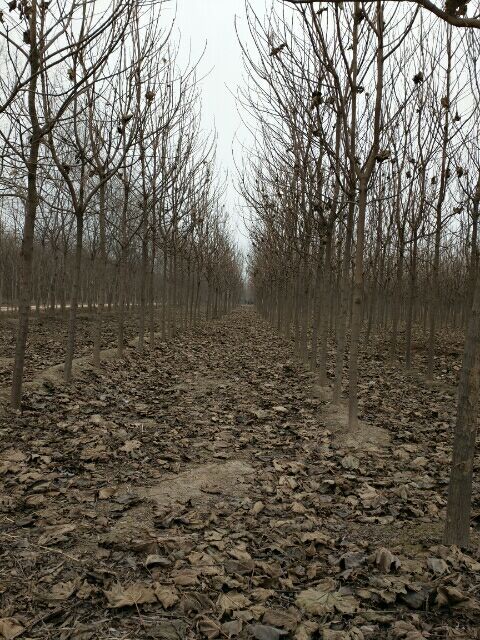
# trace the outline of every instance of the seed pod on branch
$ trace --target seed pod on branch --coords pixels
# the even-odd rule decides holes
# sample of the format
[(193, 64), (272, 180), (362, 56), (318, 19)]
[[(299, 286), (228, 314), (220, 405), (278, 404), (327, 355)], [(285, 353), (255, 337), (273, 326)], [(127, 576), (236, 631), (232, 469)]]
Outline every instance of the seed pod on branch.
[(22, 18), (24, 18), (29, 19), (31, 15), (31, 5), (30, 5), (24, 0), (22, 0), (22, 1), (19, 8), (20, 16)]
[(445, 9), (446, 13), (452, 16), (459, 17), (465, 16), (467, 12), (468, 8), (468, 4), (470, 0), (446, 0), (445, 5)]
[(355, 12), (354, 17), (357, 24), (361, 23), (365, 18), (366, 17), (366, 13), (364, 9), (362, 7)]
[(414, 75), (413, 80), (414, 84), (417, 85), (421, 84), (424, 80), (424, 75), (421, 71)]
[(391, 153), (389, 149), (384, 149), (379, 152), (376, 157), (376, 161), (379, 163), (384, 162), (384, 161), (389, 159), (391, 155)]
[(283, 49), (287, 47), (287, 44), (285, 43), (281, 43), (281, 44), (277, 46), (272, 48), (270, 52), (270, 56), (273, 57), (277, 57), (283, 50)]
[(311, 102), (310, 109), (312, 110), (318, 107), (322, 104), (323, 100), (322, 96), (320, 91), (314, 91), (312, 94), (311, 98)]
[(445, 96), (441, 98), (441, 105), (443, 108), (448, 110), (450, 107), (450, 101), (448, 97), (449, 96)]

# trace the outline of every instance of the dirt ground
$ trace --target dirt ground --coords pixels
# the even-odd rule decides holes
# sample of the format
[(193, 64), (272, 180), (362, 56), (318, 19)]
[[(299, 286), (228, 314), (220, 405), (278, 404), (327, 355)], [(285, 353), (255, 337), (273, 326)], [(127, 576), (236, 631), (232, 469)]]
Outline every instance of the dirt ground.
[[(220, 320), (208, 322), (141, 356), (130, 347), (123, 362), (109, 357), (97, 371), (85, 357), (69, 387), (54, 378), (37, 378), (42, 368), (59, 363), (60, 329), (54, 337), (45, 318), (35, 344), (54, 343), (39, 350), (28, 374), (39, 383), (27, 390), (22, 414), (13, 414), (4, 406), (0, 421), (0, 638), (99, 639), (281, 638), (341, 640), (447, 638), (480, 639), (480, 492), (477, 463), (471, 549), (463, 550), (441, 546), (460, 349), (458, 336), (442, 335), (436, 383), (428, 385), (423, 381), (421, 339), (416, 360), (421, 372), (408, 374), (382, 356), (381, 335), (363, 355), (360, 430), (352, 436), (345, 431), (345, 408), (334, 409), (314, 377), (293, 355), (292, 345), (279, 336), (249, 307), (242, 307)], [(8, 347), (4, 320), (0, 329), (2, 358), (11, 357)], [(88, 348), (87, 330), (79, 340), (81, 356)]]
[[(48, 311), (37, 314), (33, 311), (31, 315), (25, 374), (25, 380), (30, 381), (50, 367), (62, 364), (64, 360), (68, 325), (68, 310), (64, 315), (59, 311), (52, 313)], [(17, 324), (17, 317), (9, 313), (2, 313), (0, 317), (0, 389), (11, 384), (11, 379)], [(95, 315), (79, 309), (77, 324), (76, 357), (90, 355), (93, 349), (93, 335), (95, 324)], [(117, 317), (115, 312), (105, 312), (103, 316), (102, 329), (103, 348), (107, 349), (116, 346)], [(125, 332), (125, 339), (130, 340), (135, 337), (138, 325), (136, 312), (132, 311), (126, 315)]]

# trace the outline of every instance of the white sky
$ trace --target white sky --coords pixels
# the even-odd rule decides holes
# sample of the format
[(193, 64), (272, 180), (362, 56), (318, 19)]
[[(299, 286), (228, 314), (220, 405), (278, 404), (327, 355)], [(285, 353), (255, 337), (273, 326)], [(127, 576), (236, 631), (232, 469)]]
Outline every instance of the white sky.
[[(240, 30), (247, 39), (244, 0), (177, 0), (177, 12), (176, 31), (181, 37), (180, 65), (191, 54), (192, 60), (197, 60), (206, 46), (206, 50), (200, 68), (200, 76), (210, 72), (201, 84), (204, 129), (209, 130), (215, 127), (218, 135), (217, 159), (220, 165), (229, 172), (229, 182), (226, 200), (231, 222), (239, 245), (245, 250), (248, 244), (240, 210), (238, 206), (239, 198), (234, 189), (235, 168), (232, 156), (232, 147), (237, 158), (241, 153), (240, 145), (233, 142), (236, 136), (241, 140), (246, 138), (246, 132), (242, 127), (235, 100), (238, 85), (242, 84), (243, 70), (240, 49), (235, 32), (234, 23), (236, 15)], [(264, 13), (266, 4), (270, 5), (272, 0), (251, 0), (258, 15)]]

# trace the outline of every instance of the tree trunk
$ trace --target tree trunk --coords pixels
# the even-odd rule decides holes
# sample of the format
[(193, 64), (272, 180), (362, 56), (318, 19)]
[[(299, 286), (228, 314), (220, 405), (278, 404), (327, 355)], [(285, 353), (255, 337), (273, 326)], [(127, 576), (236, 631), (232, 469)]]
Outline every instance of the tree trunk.
[(147, 205), (144, 201), (144, 209), (142, 212), (142, 246), (141, 259), (140, 282), (140, 299), (139, 322), (139, 327), (138, 350), (141, 355), (144, 351), (146, 316), (146, 302), (147, 280), (148, 258), (148, 220)]
[(398, 338), (398, 329), (400, 317), (400, 312), (402, 300), (403, 277), (404, 269), (404, 236), (402, 231), (399, 236), (399, 240), (396, 284), (392, 309), (393, 313), (392, 322), (392, 333), (390, 347), (390, 356), (392, 360), (396, 357)]
[(356, 244), (354, 276), (353, 287), (353, 300), (351, 330), (349, 361), (349, 429), (355, 429), (358, 424), (358, 365), (359, 347), (363, 308), (363, 260), (365, 236), (365, 222), (367, 203), (367, 178), (362, 177), (359, 182), (359, 199)]
[(353, 236), (355, 201), (354, 191), (349, 193), (350, 202), (348, 209), (344, 252), (341, 270), (341, 277), (340, 304), (338, 305), (337, 328), (337, 338), (335, 368), (335, 378), (333, 392), (333, 403), (337, 406), (340, 402), (341, 396), (346, 340), (347, 316), (349, 303), (350, 291), (349, 285), (350, 281), (350, 258)]
[(68, 383), (71, 379), (73, 358), (74, 354), (76, 333), (76, 322), (77, 316), (78, 296), (80, 285), (81, 268), (83, 244), (83, 212), (76, 212), (76, 234), (75, 257), (71, 297), (69, 313), (68, 333), (65, 363), (64, 368), (64, 380)]
[(37, 189), (36, 180), (40, 139), (32, 142), (28, 159), (27, 196), (25, 207), (25, 216), (20, 257), (19, 289), (18, 298), (19, 316), (11, 394), (11, 404), (14, 409), (19, 409), (21, 404), (23, 376), (30, 310), (34, 232), (37, 207)]
[(477, 268), (477, 275), (472, 308), (467, 328), (462, 367), (459, 384), (456, 425), (454, 439), (447, 508), (447, 516), (444, 537), (444, 543), (465, 547), (469, 545), (473, 469), (480, 389), (480, 276)]
[(19, 317), (11, 391), (11, 404), (14, 409), (19, 409), (21, 405), (24, 366), (30, 310), (34, 232), (38, 201), (37, 182), (38, 159), (42, 132), (39, 125), (36, 103), (38, 81), (40, 69), (40, 57), (37, 39), (37, 2), (31, 4), (29, 37), (31, 43), (29, 57), (30, 79), (28, 87), (28, 109), (30, 122), (32, 126), (30, 146), (26, 165), (27, 171), (27, 194), (25, 206), (25, 216), (20, 257), (19, 295), (18, 297)]
[(331, 269), (332, 235), (331, 229), (327, 229), (326, 242), (323, 276), (323, 285), (322, 289), (323, 307), (320, 318), (319, 335), (319, 363), (318, 367), (319, 375), (319, 381), (321, 386), (327, 385), (327, 368), (328, 346), (328, 329), (330, 305)]
[(96, 309), (94, 336), (94, 340), (93, 361), (95, 366), (99, 367), (101, 358), (102, 320), (105, 306), (106, 292), (106, 279), (107, 263), (106, 240), (105, 215), (105, 183), (103, 182), (99, 189), (99, 268), (98, 279), (99, 283), (98, 290), (98, 303)]
[(320, 252), (317, 258), (317, 265), (315, 278), (314, 301), (312, 319), (312, 332), (310, 358), (310, 370), (315, 373), (317, 366), (318, 342), (318, 336), (320, 320), (322, 312), (323, 280), (323, 247), (320, 245)]
[(417, 261), (418, 231), (415, 227), (412, 250), (411, 269), (409, 287), (409, 292), (407, 308), (406, 326), (405, 335), (405, 366), (407, 370), (411, 368), (412, 362), (412, 330), (414, 309), (416, 296)]

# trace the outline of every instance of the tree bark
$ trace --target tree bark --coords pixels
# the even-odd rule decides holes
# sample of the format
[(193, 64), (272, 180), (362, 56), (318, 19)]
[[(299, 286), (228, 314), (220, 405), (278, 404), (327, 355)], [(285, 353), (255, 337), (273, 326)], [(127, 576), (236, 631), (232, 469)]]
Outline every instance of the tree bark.
[(444, 536), (444, 543), (465, 547), (469, 546), (473, 470), (480, 389), (480, 276), (477, 268), (477, 275), (472, 308), (467, 328), (462, 367), (459, 384), (456, 425), (455, 430), (447, 507), (447, 515)]
[(28, 109), (30, 122), (32, 126), (30, 146), (27, 163), (27, 195), (25, 207), (25, 216), (20, 257), (19, 294), (19, 319), (14, 362), (11, 393), (11, 404), (14, 409), (19, 409), (21, 405), (24, 366), (30, 310), (34, 232), (38, 202), (37, 185), (38, 158), (42, 134), (38, 119), (36, 100), (37, 87), (40, 68), (40, 57), (37, 39), (37, 2), (33, 2), (31, 6), (30, 21), (30, 49), (29, 64), (31, 77), (28, 88)]
[(69, 316), (68, 332), (66, 354), (64, 369), (64, 379), (66, 383), (70, 382), (72, 374), (72, 367), (75, 345), (78, 296), (80, 285), (81, 270), (83, 243), (83, 224), (84, 222), (83, 211), (76, 212), (76, 235), (75, 258)]

